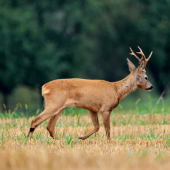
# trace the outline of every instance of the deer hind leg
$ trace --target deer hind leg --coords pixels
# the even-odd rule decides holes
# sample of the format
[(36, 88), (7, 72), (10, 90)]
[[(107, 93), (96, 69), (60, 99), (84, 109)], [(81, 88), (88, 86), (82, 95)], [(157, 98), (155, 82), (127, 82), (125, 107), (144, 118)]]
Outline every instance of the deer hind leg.
[[(45, 109), (42, 113), (32, 120), (31, 124), (31, 128), (30, 129), (27, 137), (31, 137), (36, 127), (49, 118), (58, 114), (62, 111), (65, 106), (66, 99), (65, 95), (66, 97), (66, 91), (59, 91), (59, 90), (54, 92), (50, 92), (50, 90), (48, 89), (46, 89), (48, 93), (43, 93), (45, 101)], [(42, 90), (43, 92), (43, 89)]]
[(110, 140), (110, 112), (103, 112), (102, 115), (103, 123), (106, 133), (107, 139)]
[(42, 113), (32, 120), (31, 124), (31, 128), (30, 129), (27, 137), (31, 137), (36, 127), (49, 118), (57, 113), (57, 114), (63, 109), (57, 109), (57, 110), (53, 108), (46, 108)]
[(94, 129), (90, 132), (84, 136), (82, 137), (77, 138), (80, 139), (84, 140), (90, 136), (95, 133), (99, 130), (99, 122), (97, 112), (89, 111), (90, 115), (91, 118), (94, 126)]
[(49, 132), (51, 137), (55, 139), (57, 139), (55, 133), (55, 126), (57, 121), (63, 110), (63, 108), (60, 112), (50, 118), (49, 123), (48, 121), (47, 129)]

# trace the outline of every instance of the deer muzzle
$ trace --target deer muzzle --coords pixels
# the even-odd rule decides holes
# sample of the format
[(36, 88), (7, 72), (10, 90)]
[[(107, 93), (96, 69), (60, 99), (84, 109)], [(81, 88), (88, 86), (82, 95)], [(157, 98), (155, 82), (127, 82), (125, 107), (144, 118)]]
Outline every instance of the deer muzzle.
[(151, 91), (153, 88), (152, 84), (147, 90)]

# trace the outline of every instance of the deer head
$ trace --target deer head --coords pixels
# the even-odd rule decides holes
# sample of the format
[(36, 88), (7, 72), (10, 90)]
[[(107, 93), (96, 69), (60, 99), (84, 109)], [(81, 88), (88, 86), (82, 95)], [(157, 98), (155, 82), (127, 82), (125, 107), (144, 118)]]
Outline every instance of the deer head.
[(143, 52), (139, 46), (138, 47), (140, 51), (141, 52), (136, 52), (141, 55), (143, 56), (140, 58), (135, 54), (131, 48), (130, 47), (131, 52), (130, 55), (132, 55), (139, 61), (139, 65), (137, 69), (134, 64), (127, 58), (129, 68), (130, 72), (135, 73), (136, 73), (135, 76), (136, 74), (136, 79), (137, 87), (144, 90), (152, 90), (153, 88), (152, 84), (150, 82), (147, 77), (145, 68), (147, 63), (151, 57), (152, 53), (152, 51), (150, 54), (148, 58), (146, 60), (146, 58)]

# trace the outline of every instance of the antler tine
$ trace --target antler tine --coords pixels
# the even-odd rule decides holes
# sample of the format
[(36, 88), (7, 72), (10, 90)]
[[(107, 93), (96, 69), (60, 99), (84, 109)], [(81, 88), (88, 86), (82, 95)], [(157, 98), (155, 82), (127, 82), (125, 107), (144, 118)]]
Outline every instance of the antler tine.
[(139, 62), (140, 64), (141, 60), (141, 59), (135, 54), (131, 48), (132, 47), (129, 47), (131, 51), (130, 55), (133, 55)]
[(148, 62), (150, 59), (152, 55), (153, 51), (152, 51), (149, 56), (146, 60)]
[(142, 50), (138, 45), (137, 47), (139, 48), (140, 52), (136, 52), (141, 55), (142, 55), (143, 59), (145, 62), (146, 64), (146, 61), (147, 63), (146, 58)]

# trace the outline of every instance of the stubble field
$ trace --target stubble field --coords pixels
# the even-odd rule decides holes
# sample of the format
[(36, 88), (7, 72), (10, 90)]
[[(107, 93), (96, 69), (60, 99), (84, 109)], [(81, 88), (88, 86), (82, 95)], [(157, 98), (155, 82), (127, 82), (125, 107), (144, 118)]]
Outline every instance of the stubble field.
[(101, 125), (99, 132), (93, 135), (84, 141), (78, 140), (78, 137), (82, 136), (93, 129), (89, 114), (84, 114), (62, 115), (59, 119), (56, 126), (56, 134), (59, 140), (55, 140), (50, 137), (46, 129), (48, 121), (45, 122), (36, 129), (31, 140), (26, 137), (30, 127), (30, 123), (33, 117), (29, 118), (23, 118), (15, 116), (11, 114), (0, 119), (0, 153), (1, 157), (0, 162), (0, 166), (2, 170), (10, 169), (19, 170), (23, 169), (34, 170), (40, 169), (45, 170), (61, 169), (59, 170), (72, 169), (116, 169), (120, 170), (127, 169), (135, 170), (148, 169), (169, 169), (170, 165), (170, 129), (169, 125), (170, 121), (170, 114), (147, 114), (141, 115), (137, 113), (131, 115), (131, 111), (126, 113), (116, 113), (111, 114), (111, 142), (107, 141), (104, 128), (102, 124), (102, 120), (99, 113), (100, 126)]

